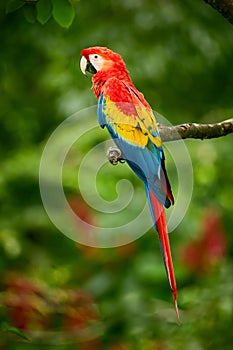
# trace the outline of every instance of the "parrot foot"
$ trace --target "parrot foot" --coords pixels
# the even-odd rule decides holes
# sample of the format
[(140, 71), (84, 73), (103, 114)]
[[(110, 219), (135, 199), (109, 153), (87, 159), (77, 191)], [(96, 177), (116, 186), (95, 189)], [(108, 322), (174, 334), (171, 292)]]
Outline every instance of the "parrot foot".
[(109, 149), (108, 147), (107, 153), (106, 155), (109, 161), (112, 165), (116, 165), (119, 163), (117, 162), (124, 163), (125, 161), (121, 156), (122, 154), (119, 148), (115, 147), (110, 147)]

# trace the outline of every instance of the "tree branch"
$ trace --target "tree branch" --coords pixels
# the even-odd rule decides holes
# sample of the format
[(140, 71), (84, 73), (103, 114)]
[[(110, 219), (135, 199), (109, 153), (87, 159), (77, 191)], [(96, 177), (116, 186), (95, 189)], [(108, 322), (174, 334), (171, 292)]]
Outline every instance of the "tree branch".
[[(211, 124), (205, 124), (189, 123), (168, 127), (169, 126), (160, 125), (158, 126), (161, 138), (163, 142), (180, 140), (181, 139), (185, 139), (189, 138), (196, 139), (202, 139), (200, 140), (207, 139), (216, 138), (228, 135), (228, 134), (233, 133), (233, 118), (217, 123)], [(124, 162), (124, 160), (121, 156), (121, 151), (116, 147), (110, 147), (107, 152), (107, 157), (109, 162), (115, 165), (119, 162)]]
[(203, 0), (207, 3), (220, 13), (223, 16), (232, 24), (233, 24), (233, 0)]
[(159, 128), (160, 135), (163, 142), (168, 141), (172, 141), (182, 139), (192, 138), (199, 139), (208, 139), (221, 137), (233, 132), (233, 118), (217, 123), (211, 124), (206, 124), (188, 123), (170, 127), (160, 125)]

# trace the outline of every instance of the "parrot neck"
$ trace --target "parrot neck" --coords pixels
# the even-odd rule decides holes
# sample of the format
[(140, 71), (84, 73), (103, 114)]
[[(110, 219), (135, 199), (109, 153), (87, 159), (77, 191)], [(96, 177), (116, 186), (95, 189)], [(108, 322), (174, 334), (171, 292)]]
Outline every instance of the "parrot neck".
[(113, 69), (109, 70), (105, 70), (97, 72), (92, 78), (92, 87), (94, 91), (96, 97), (98, 100), (101, 94), (102, 94), (104, 85), (108, 80), (112, 78), (116, 78), (126, 83), (127, 84), (132, 84), (132, 82), (130, 78), (126, 69), (122, 70), (116, 69)]

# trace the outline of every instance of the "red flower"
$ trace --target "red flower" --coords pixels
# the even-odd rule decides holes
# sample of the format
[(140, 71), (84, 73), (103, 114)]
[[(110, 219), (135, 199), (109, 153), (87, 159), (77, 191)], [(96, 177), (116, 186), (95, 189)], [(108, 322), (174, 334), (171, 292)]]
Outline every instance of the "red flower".
[(68, 303), (66, 307), (64, 319), (64, 328), (69, 331), (76, 331), (81, 330), (88, 326), (91, 323), (89, 322), (98, 320), (99, 316), (93, 300), (90, 295), (83, 291), (77, 290), (70, 290), (68, 294)]
[(215, 209), (209, 209), (204, 212), (202, 221), (201, 225), (201, 229), (197, 240), (191, 242), (184, 246), (182, 250), (181, 257), (182, 262), (192, 271), (198, 273), (207, 273), (212, 266), (214, 266), (225, 256), (227, 248), (227, 243), (225, 234), (221, 219), (219, 212)]
[(5, 289), (3, 293), (3, 304), (5, 307), (9, 318), (10, 324), (17, 328), (21, 330), (43, 329), (47, 329), (50, 322), (50, 314), (43, 295), (42, 289), (32, 281), (24, 277), (17, 275), (11, 274), (6, 277), (5, 282)]

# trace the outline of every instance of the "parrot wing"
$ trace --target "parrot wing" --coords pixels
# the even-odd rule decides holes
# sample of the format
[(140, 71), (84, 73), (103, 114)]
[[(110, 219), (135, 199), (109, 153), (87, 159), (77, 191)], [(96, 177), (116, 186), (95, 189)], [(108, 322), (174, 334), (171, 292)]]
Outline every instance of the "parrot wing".
[(116, 78), (111, 78), (104, 84), (103, 91), (98, 102), (98, 117), (99, 123), (102, 127), (106, 126), (115, 142), (122, 152), (122, 156), (134, 171), (143, 181), (165, 207), (169, 207), (174, 201), (164, 162), (165, 159), (161, 141), (153, 112), (141, 93), (137, 91), (134, 87)]

